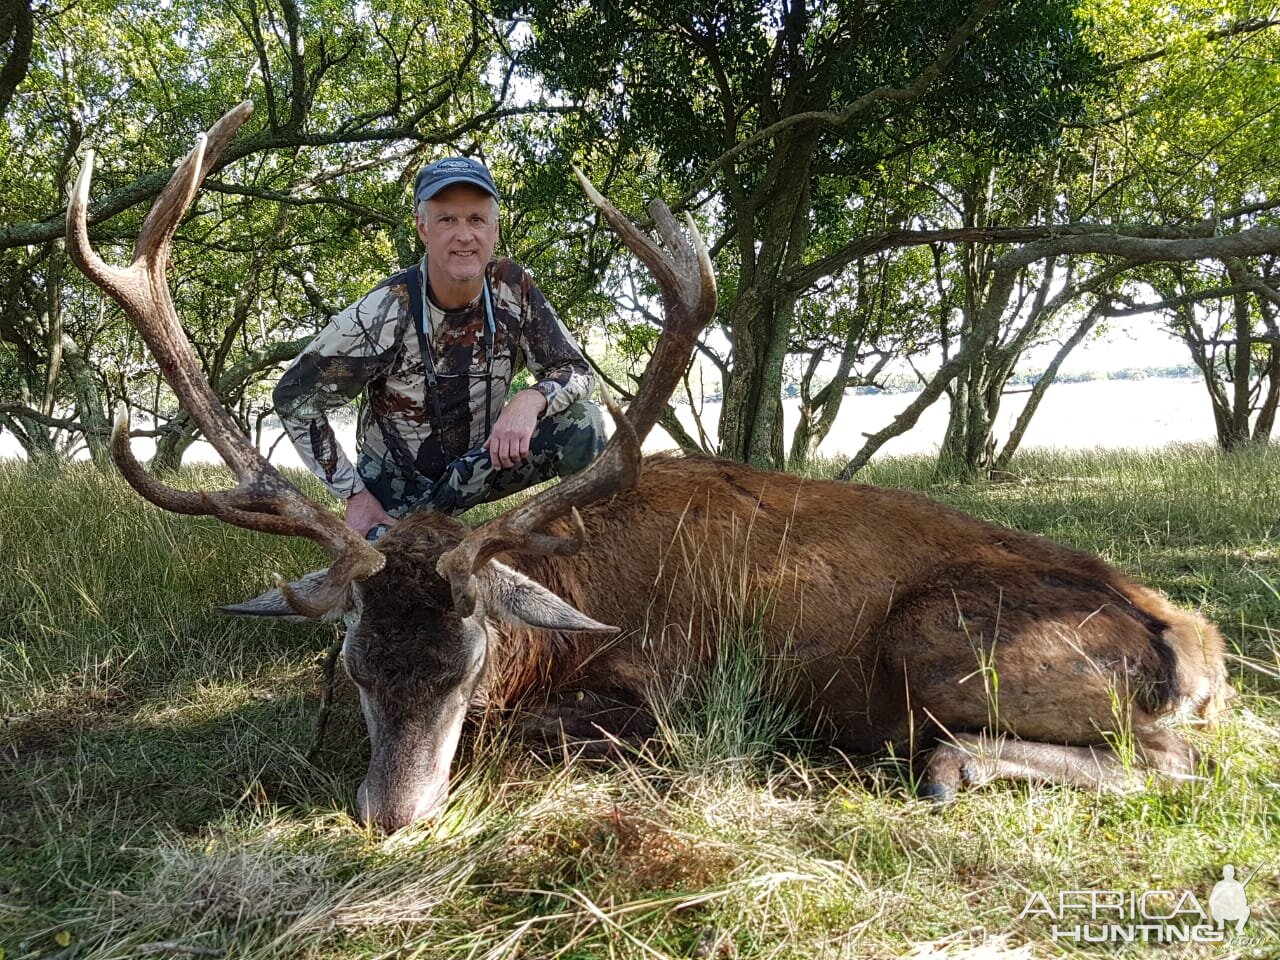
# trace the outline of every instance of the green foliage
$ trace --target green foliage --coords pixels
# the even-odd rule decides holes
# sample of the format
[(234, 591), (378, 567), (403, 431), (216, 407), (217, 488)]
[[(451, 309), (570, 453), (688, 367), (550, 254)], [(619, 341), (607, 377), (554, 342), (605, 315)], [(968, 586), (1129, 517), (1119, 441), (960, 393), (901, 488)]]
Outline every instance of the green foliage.
[(1157, 0), (1115, 4), (1091, 0), (1082, 6), (1092, 42), (1116, 66), (1111, 96), (1097, 106), (1107, 119), (1096, 131), (1101, 166), (1094, 174), (1108, 195), (1107, 206), (1123, 205), (1150, 218), (1198, 220), (1271, 194), (1276, 176), (1271, 148), (1280, 132), (1267, 98), (1280, 78), (1280, 35), (1265, 23), (1275, 12), (1249, 0), (1226, 0), (1189, 6)]
[[(658, 4), (628, 0), (589, 4), (523, 3), (499, 9), (528, 16), (538, 41), (524, 52), (524, 62), (556, 89), (591, 104), (604, 134), (633, 138), (656, 149), (659, 168), (682, 184), (699, 179), (734, 140), (790, 114), (811, 110), (835, 109), (880, 86), (907, 86), (964, 18), (964, 7), (902, 0), (880, 9), (839, 2), (807, 10), (799, 5), (786, 18), (776, 6), (737, 2)], [(989, 138), (1001, 146), (1022, 147), (1054, 134), (1064, 116), (1079, 115), (1081, 90), (1097, 67), (1093, 53), (1081, 42), (1071, 4), (1038, 2), (1006, 5), (920, 104), (906, 112), (886, 107), (874, 110), (851, 130), (838, 127), (824, 140), (823, 159), (845, 175), (868, 175), (890, 147), (922, 134), (930, 138), (945, 134)], [(771, 146), (761, 142), (743, 173), (747, 189), (764, 182)], [(777, 98), (786, 90), (796, 97), (779, 116)], [(907, 129), (887, 131), (881, 120), (890, 114)], [(725, 118), (734, 107), (733, 129), (725, 129)], [(802, 71), (810, 81), (802, 87), (795, 85)]]
[[(326, 317), (415, 255), (406, 193), (418, 164), (445, 151), (477, 153), (492, 163), (505, 197), (501, 251), (526, 261), (571, 328), (584, 337), (605, 333), (610, 377), (634, 379), (657, 332), (655, 290), (583, 199), (570, 170), (576, 163), (633, 217), (656, 195), (685, 205), (714, 247), (721, 299), (716, 323), (728, 338), (728, 355), (716, 359), (724, 454), (777, 464), (783, 445), (779, 397), (792, 389), (807, 405), (793, 448), (815, 445), (843, 393), (819, 389), (834, 367), (847, 385), (880, 381), (888, 358), (923, 359), (987, 337), (979, 357), (946, 385), (951, 396), (985, 394), (992, 408), (1026, 346), (1067, 335), (1093, 302), (1083, 293), (1043, 323), (1020, 326), (1033, 293), (1059, 285), (1042, 267), (1028, 268), (996, 331), (972, 329), (997, 257), (1012, 248), (988, 240), (907, 247), (906, 230), (1072, 225), (1178, 227), (1235, 211), (1219, 232), (1270, 223), (1279, 34), (1270, 7), (1243, 0), (1186, 5), (1026, 0), (999, 4), (930, 80), (947, 42), (976, 5), (897, 0), (886, 3), (762, 4), (715, 0), (498, 3), (483, 9), (443, 3), (268, 0), (252, 4), (89, 0), (33, 7), (35, 40), (28, 72), (0, 116), (0, 428), (21, 436), (30, 456), (57, 456), (102, 439), (100, 420), (123, 398), (163, 426), (177, 413), (152, 360), (118, 312), (70, 267), (57, 240), (68, 184), (87, 147), (98, 151), (93, 201), (106, 207), (93, 236), (108, 259), (124, 261), (150, 195), (195, 136), (235, 101), (252, 97), (259, 110), (179, 232), (170, 269), (178, 310), (221, 397), (248, 430), (262, 417), (278, 364), (267, 349), (306, 338)], [(1231, 416), (1235, 316), (1200, 307), (1192, 322), (1174, 324), (1198, 337), (1217, 406)], [(1265, 398), (1273, 365), (1274, 307), (1249, 303), (1253, 390)], [(1112, 285), (1131, 299), (1170, 281), (1165, 267), (1143, 267)], [(1080, 256), (1062, 268), (1080, 286), (1113, 260)], [(1188, 290), (1226, 284), (1216, 266), (1185, 267)], [(961, 439), (985, 452), (981, 409)], [(1261, 258), (1244, 265), (1274, 287), (1275, 263)], [(54, 428), (26, 413), (73, 420), (71, 429)], [(1269, 418), (1255, 415), (1254, 435), (1269, 435)]]
[[(849, 246), (876, 229), (895, 229), (911, 218), (911, 196), (931, 197), (926, 183), (914, 183), (913, 170), (926, 171), (957, 149), (1017, 154), (1056, 138), (1063, 122), (1079, 118), (1099, 61), (1082, 40), (1070, 3), (1005, 3), (941, 70), (941, 79), (908, 96), (884, 96), (885, 89), (907, 90), (931, 70), (968, 13), (968, 7), (904, 0), (878, 7), (849, 3), (783, 7), (735, 2), (659, 4), (624, 0), (589, 5), (536, 2), (499, 5), (500, 13), (528, 18), (534, 39), (519, 52), (523, 65), (593, 117), (594, 125), (573, 124), (568, 147), (622, 188), (633, 180), (669, 194), (678, 191), (705, 212), (722, 281), (720, 319), (733, 343), (720, 436), (727, 455), (776, 464), (781, 452), (778, 405), (786, 347), (796, 341), (821, 352), (829, 335), (843, 343), (850, 323), (866, 324), (870, 309), (848, 310), (850, 298), (873, 299), (840, 274), (854, 259)], [(867, 334), (881, 354), (915, 338), (913, 317), (888, 325), (884, 308)], [(805, 321), (816, 316), (842, 317), (844, 331)]]

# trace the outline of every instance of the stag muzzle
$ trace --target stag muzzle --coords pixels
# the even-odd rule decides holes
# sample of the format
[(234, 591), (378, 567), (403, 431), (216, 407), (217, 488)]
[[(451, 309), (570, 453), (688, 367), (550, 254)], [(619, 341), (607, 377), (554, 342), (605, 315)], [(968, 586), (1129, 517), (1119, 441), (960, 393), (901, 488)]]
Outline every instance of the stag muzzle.
[(385, 789), (385, 784), (376, 784), (371, 790), (369, 778), (362, 782), (357, 791), (357, 807), (361, 821), (368, 826), (381, 830), (389, 834), (415, 823), (429, 821), (435, 818), (445, 807), (448, 797), (447, 769), (446, 775), (441, 781), (434, 781), (424, 792), (414, 793)]
[(470, 685), (466, 690), (454, 690), (430, 719), (415, 718), (417, 722), (390, 728), (382, 724), (369, 723), (373, 752), (367, 774), (357, 791), (357, 808), (361, 820), (368, 825), (390, 833), (415, 823), (432, 819), (442, 811), (448, 799), (450, 771), (465, 719)]

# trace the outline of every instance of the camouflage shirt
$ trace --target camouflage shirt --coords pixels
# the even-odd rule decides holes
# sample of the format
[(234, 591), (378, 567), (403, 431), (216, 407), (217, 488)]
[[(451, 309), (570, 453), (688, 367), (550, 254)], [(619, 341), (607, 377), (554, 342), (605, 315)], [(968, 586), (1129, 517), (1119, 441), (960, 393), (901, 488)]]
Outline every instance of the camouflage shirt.
[(428, 390), (427, 370), (410, 309), (409, 270), (394, 275), (331, 319), (282, 376), (273, 394), (274, 405), (302, 460), (337, 497), (346, 498), (364, 489), (363, 481), (338, 444), (326, 414), (368, 390), (357, 433), (363, 470), (370, 476), (390, 471), (409, 476), (416, 473), (437, 479), (447, 463), (483, 443), (503, 407), (514, 375), (527, 368), (547, 401), (546, 414), (555, 414), (588, 396), (594, 384), (593, 373), (566, 328), (523, 268), (506, 258), (491, 261), (486, 268), (495, 326), (492, 363), (487, 355), (486, 320), (483, 297), (457, 310), (445, 311), (427, 302), (430, 347), (437, 377), (437, 396), (443, 429), (438, 428), (435, 404)]

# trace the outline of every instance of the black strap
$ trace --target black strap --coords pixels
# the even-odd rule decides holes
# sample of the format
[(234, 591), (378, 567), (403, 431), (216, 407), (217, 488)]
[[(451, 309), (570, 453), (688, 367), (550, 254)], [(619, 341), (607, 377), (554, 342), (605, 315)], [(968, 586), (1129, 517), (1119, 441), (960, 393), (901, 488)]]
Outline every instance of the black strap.
[[(424, 400), (429, 401), (435, 416), (436, 429), (441, 451), (444, 454), (444, 421), (439, 395), (439, 385), (430, 338), (424, 294), (426, 260), (425, 256), (421, 263), (413, 265), (406, 273), (411, 315), (424, 363), (425, 381)], [(482, 287), (482, 299), (485, 316), (483, 333), (486, 355), (485, 400), (485, 434), (486, 439), (492, 427), (492, 374), (496, 344), (496, 328), (487, 266)]]
[(411, 315), (424, 363), (426, 383), (424, 401), (429, 402), (434, 412), (436, 428), (442, 450), (444, 438), (444, 421), (440, 402), (437, 376), (427, 327), (421, 268), (415, 264), (408, 271), (408, 287)]

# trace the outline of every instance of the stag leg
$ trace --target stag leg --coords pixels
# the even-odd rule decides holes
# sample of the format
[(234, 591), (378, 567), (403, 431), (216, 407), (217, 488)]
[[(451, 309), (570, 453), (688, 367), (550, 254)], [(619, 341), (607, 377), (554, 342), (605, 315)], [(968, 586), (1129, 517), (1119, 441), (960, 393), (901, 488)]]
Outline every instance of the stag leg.
[(1126, 762), (1108, 745), (1072, 746), (974, 734), (959, 734), (938, 743), (927, 766), (919, 792), (922, 797), (941, 802), (951, 801), (962, 786), (977, 786), (999, 779), (1061, 784), (1104, 792), (1122, 793), (1142, 789), (1151, 773), (1177, 780), (1196, 776), (1198, 753), (1174, 733), (1152, 725), (1135, 732), (1134, 762)]

